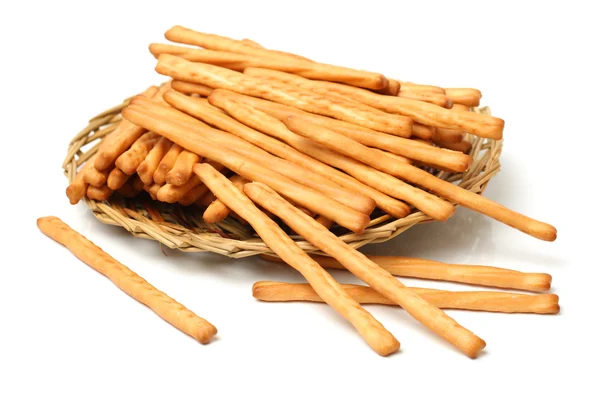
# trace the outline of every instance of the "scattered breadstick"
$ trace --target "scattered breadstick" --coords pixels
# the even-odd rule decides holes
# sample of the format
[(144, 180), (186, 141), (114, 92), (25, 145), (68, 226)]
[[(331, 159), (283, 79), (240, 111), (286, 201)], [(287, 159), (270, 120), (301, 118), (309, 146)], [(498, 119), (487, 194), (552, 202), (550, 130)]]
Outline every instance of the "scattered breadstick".
[(155, 133), (151, 132), (147, 132), (140, 136), (133, 144), (130, 149), (126, 151), (117, 158), (114, 165), (128, 175), (133, 175), (137, 169), (160, 138)]
[(207, 86), (194, 83), (186, 82), (182, 81), (174, 80), (171, 84), (172, 89), (181, 93), (189, 95), (190, 94), (197, 94), (206, 97), (211, 93), (212, 90), (213, 89)]
[(89, 185), (86, 192), (86, 197), (92, 200), (99, 201), (106, 201), (114, 191), (108, 187), (109, 186), (104, 185), (100, 187), (96, 187), (91, 185)]
[(111, 170), (99, 171), (91, 164), (90, 167), (86, 169), (83, 175), (83, 180), (91, 186), (100, 187), (106, 184), (106, 180), (110, 171)]
[(455, 103), (470, 107), (474, 107), (479, 106), (482, 95), (480, 91), (476, 89), (468, 88), (446, 88), (445, 91), (447, 96)]
[(192, 169), (195, 164), (202, 161), (202, 158), (199, 156), (186, 150), (185, 150), (180, 153), (175, 162), (173, 166), (166, 176), (166, 182), (173, 185), (180, 186), (184, 184), (189, 180), (193, 173)]
[(66, 194), (69, 199), (70, 203), (73, 205), (77, 204), (86, 194), (89, 184), (84, 181), (84, 177), (86, 170), (92, 168), (98, 153), (96, 153), (85, 163), (75, 175), (74, 179), (69, 185), (66, 190)]
[(337, 311), (353, 325), (368, 344), (380, 355), (384, 356), (396, 352), (399, 348), (400, 344), (375, 318), (344, 292), (336, 281), (304, 252), (297, 245), (281, 228), (256, 207), (234, 184), (207, 164), (197, 164), (194, 168), (195, 173), (225, 205), (240, 216), (250, 224), (270, 248), (301, 273), (324, 301)]
[(153, 176), (154, 182), (160, 185), (164, 185), (166, 181), (166, 176), (173, 167), (179, 155), (183, 150), (177, 143), (173, 143), (171, 147), (159, 164)]
[(150, 185), (155, 182), (153, 176), (161, 161), (172, 145), (172, 142), (165, 138), (160, 138), (148, 154), (142, 163), (138, 167), (136, 171), (143, 183), (147, 185)]
[[(466, 291), (458, 292), (411, 287), (409, 289), (416, 293), (426, 301), (441, 309), (456, 309), (505, 313), (557, 314), (560, 310), (558, 295), (553, 294), (539, 294), (535, 295), (514, 293), (486, 291)], [(322, 302), (322, 300), (308, 284), (298, 284), (279, 282), (261, 281), (254, 284), (252, 290), (253, 297), (263, 301), (276, 302), (299, 301)], [(398, 305), (371, 288), (367, 286), (358, 285), (342, 284), (342, 288), (360, 304), (375, 304)]]
[[(483, 286), (539, 292), (549, 291), (552, 280), (551, 275), (544, 273), (526, 273), (513, 270), (495, 267), (474, 265), (448, 264), (436, 261), (415, 258), (395, 256), (385, 256), (365, 255), (372, 261), (379, 265), (394, 276), (425, 279), (462, 283)], [(318, 256), (312, 256), (323, 268), (345, 269), (345, 267), (332, 257)], [(261, 258), (275, 262), (282, 262), (280, 258), (261, 254)]]
[[(203, 218), (206, 223), (215, 223), (220, 222), (227, 218), (231, 211), (221, 200), (217, 199), (209, 205), (203, 214)], [(248, 180), (238, 175), (231, 176), (229, 179), (238, 190), (242, 191), (244, 184), (248, 183)]]
[(73, 229), (56, 217), (44, 217), (37, 220), (38, 228), (47, 236), (64, 246), (82, 261), (111, 280), (117, 287), (135, 299), (151, 309), (163, 319), (180, 330), (203, 344), (209, 343), (217, 332), (216, 328), (207, 321), (201, 318), (167, 295), (157, 289), (124, 265), (120, 263)]
[(396, 278), (340, 239), (313, 219), (299, 211), (266, 185), (254, 182), (244, 185), (244, 191), (249, 198), (277, 216), (292, 229), (316, 247), (335, 258), (357, 277), (365, 282), (375, 290), (404, 308), (412, 316), (434, 332), (454, 345), (471, 358), (475, 358), (480, 351), (485, 347), (485, 342), (470, 331), (460, 325), (454, 320), (436, 307), (427, 302), (415, 293), (407, 288)]
[(130, 175), (126, 174), (121, 170), (117, 166), (111, 170), (108, 176), (107, 181), (107, 186), (113, 190), (117, 190), (121, 188), (130, 177)]

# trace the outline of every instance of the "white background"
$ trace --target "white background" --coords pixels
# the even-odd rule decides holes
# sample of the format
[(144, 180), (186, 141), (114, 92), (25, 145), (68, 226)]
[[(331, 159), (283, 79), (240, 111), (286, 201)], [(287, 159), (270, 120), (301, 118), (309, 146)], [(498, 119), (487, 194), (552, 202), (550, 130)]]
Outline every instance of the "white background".
[[(256, 0), (236, 3), (223, 1), (125, 3), (121, 1), (83, 2), (2, 2), (0, 8), (2, 135), (2, 258), (0, 272), (1, 325), (0, 332), (0, 399), (41, 398), (281, 398), (418, 398), (440, 396), (451, 398), (534, 398), (595, 397), (598, 356), (598, 217), (597, 187), (599, 70), (597, 14), (588, 2), (540, 3), (476, 2), (324, 2), (267, 3)], [(491, 183), (485, 195), (518, 211), (556, 225), (559, 233), (556, 243), (541, 242), (468, 210), (459, 210), (449, 222), (416, 227), (388, 244), (365, 248), (371, 253), (415, 256), (451, 262), (481, 264), (552, 274), (563, 312), (556, 316), (486, 314), (453, 311), (449, 314), (486, 340), (488, 347), (479, 359), (472, 361), (413, 321), (404, 311), (380, 305), (367, 308), (402, 342), (402, 352), (384, 359), (373, 353), (349, 324), (323, 304), (262, 304), (251, 297), (251, 285), (258, 280), (302, 281), (297, 272), (254, 259), (237, 261), (218, 256), (163, 251), (153, 242), (131, 238), (124, 230), (99, 224), (83, 204), (69, 206), (61, 166), (70, 139), (85, 125), (88, 118), (163, 78), (154, 73), (154, 61), (147, 49), (149, 42), (164, 41), (162, 33), (175, 24), (237, 38), (249, 37), (268, 47), (294, 52), (325, 62), (378, 71), (401, 79), (452, 87), (477, 87), (485, 94), (481, 102), (506, 121), (502, 171)], [(35, 219), (45, 215), (57, 215), (149, 281), (219, 327), (218, 339), (206, 346), (198, 344), (119, 291), (114, 285), (37, 231)], [(452, 285), (406, 280), (409, 284), (447, 289)], [(345, 272), (333, 274), (342, 282), (358, 282)]]

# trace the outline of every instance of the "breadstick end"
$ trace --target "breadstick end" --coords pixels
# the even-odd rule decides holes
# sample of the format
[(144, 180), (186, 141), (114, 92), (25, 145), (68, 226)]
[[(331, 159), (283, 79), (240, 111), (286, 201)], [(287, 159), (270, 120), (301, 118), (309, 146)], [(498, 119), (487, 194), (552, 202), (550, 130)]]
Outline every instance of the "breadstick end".
[(478, 337), (475, 337), (469, 345), (461, 349), (469, 358), (474, 359), (480, 354), (481, 350), (486, 347), (486, 342), (482, 339)]
[(531, 290), (542, 292), (547, 291), (551, 288), (552, 278), (551, 274), (543, 273), (530, 273), (525, 276), (524, 282), (527, 286)]

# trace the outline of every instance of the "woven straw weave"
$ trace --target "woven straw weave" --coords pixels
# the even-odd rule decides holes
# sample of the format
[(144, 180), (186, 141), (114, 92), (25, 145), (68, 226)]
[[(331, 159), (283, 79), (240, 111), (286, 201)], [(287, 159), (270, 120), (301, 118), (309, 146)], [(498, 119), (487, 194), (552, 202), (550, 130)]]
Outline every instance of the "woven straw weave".
[[(125, 199), (114, 196), (108, 201), (98, 202), (85, 198), (84, 199), (94, 216), (103, 223), (122, 227), (137, 237), (155, 240), (170, 248), (190, 252), (208, 251), (236, 258), (247, 257), (262, 253), (273, 253), (250, 227), (231, 217), (218, 224), (206, 224), (202, 219), (203, 210), (195, 206), (185, 207), (175, 204), (167, 204), (154, 201), (147, 196), (141, 194), (133, 199)], [(74, 179), (77, 169), (96, 152), (103, 138), (115, 129), (121, 119), (120, 112), (127, 104), (128, 99), (121, 104), (104, 111), (90, 120), (88, 125), (71, 140), (63, 166), (64, 172), (70, 183)], [(438, 177), (453, 182), (466, 189), (482, 194), (490, 180), (500, 169), (499, 159), (502, 148), (502, 142), (466, 135), (473, 145), (470, 153), (474, 160), (470, 169), (464, 173), (435, 172)], [(396, 219), (387, 215), (374, 215), (368, 227), (362, 234), (356, 234), (335, 226), (331, 229), (343, 240), (354, 248), (358, 248), (370, 243), (378, 243), (392, 239), (416, 224), (433, 221), (429, 217), (414, 208), (412, 213), (401, 219)], [(314, 246), (297, 236), (291, 236), (301, 248), (310, 253), (321, 254)], [(473, 109), (476, 113), (490, 114), (489, 107)]]

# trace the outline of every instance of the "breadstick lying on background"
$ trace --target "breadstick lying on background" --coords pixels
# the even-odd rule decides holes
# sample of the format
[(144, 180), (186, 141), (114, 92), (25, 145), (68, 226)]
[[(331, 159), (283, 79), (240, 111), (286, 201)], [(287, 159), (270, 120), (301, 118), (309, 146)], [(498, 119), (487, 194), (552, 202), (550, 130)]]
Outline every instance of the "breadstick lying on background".
[[(394, 276), (446, 281), (471, 284), (475, 285), (540, 292), (548, 291), (551, 286), (552, 279), (551, 275), (544, 273), (526, 273), (514, 270), (495, 267), (474, 265), (448, 264), (430, 260), (396, 256), (384, 256), (364, 255)], [(344, 269), (346, 268), (332, 257), (319, 256), (313, 255), (313, 259), (325, 268)], [(263, 254), (259, 257), (274, 262), (283, 262), (280, 258)]]
[(471, 358), (475, 358), (480, 351), (485, 347), (485, 342), (470, 331), (460, 325), (456, 321), (434, 306), (424, 300), (414, 292), (408, 289), (396, 278), (340, 239), (313, 219), (300, 212), (266, 185), (254, 182), (244, 185), (244, 191), (251, 200), (277, 216), (295, 232), (321, 250), (334, 257), (356, 276), (368, 284), (378, 292), (403, 307), (412, 316), (434, 332), (454, 345)]
[[(542, 294), (534, 295), (504, 292), (482, 291), (461, 291), (457, 292), (422, 288), (414, 288), (409, 288), (428, 302), (442, 309), (456, 309), (508, 313), (557, 314), (560, 310), (558, 295), (553, 294)], [(298, 284), (279, 282), (261, 281), (254, 284), (252, 290), (253, 297), (263, 301), (277, 302), (300, 301), (323, 302), (309, 284)], [(341, 284), (343, 289), (360, 304), (375, 304), (398, 305), (368, 286), (345, 284)]]
[(369, 313), (347, 294), (333, 278), (315, 262), (274, 222), (261, 211), (240, 191), (227, 179), (207, 164), (197, 164), (194, 168), (195, 173), (225, 205), (247, 221), (270, 248), (303, 275), (319, 296), (351, 323), (367, 343), (380, 355), (385, 356), (395, 352), (399, 349), (400, 343)]
[(209, 343), (217, 332), (216, 328), (207, 321), (201, 318), (167, 295), (154, 287), (127, 267), (120, 263), (59, 219), (55, 217), (44, 217), (37, 220), (38, 228), (47, 236), (64, 246), (82, 261), (111, 280), (120, 289), (135, 299), (151, 309), (163, 319), (180, 330), (203, 344)]

